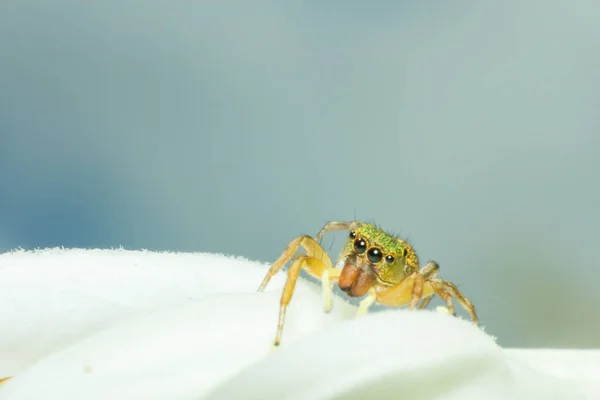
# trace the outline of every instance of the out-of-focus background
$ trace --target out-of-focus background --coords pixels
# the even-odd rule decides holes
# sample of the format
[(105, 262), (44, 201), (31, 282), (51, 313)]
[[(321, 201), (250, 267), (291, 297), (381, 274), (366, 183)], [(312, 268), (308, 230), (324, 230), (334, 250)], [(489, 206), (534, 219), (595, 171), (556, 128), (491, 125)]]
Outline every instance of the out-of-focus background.
[[(0, 2), (0, 250), (56, 246), (221, 252), (271, 262), (291, 240), (301, 233), (315, 234), (327, 220), (370, 220), (409, 239), (425, 262), (432, 257), (441, 264), (441, 276), (455, 282), (476, 305), (485, 327), (504, 346), (600, 347), (600, 261), (597, 257), (600, 239), (600, 156), (600, 6), (596, 1), (562, 2), (431, 3), (399, 2), (316, 2), (294, 3), (220, 2), (170, 3), (138, 0), (93, 2), (32, 0)], [(336, 253), (345, 236), (332, 234), (328, 242)]]

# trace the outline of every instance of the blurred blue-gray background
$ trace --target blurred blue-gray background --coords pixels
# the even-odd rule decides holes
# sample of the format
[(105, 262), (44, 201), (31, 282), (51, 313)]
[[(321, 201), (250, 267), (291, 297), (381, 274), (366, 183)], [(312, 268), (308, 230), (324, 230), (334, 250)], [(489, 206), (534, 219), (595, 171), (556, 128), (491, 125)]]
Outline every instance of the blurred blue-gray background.
[[(442, 276), (457, 283), (477, 307), (486, 329), (507, 346), (600, 347), (600, 264), (598, 256), (600, 237), (600, 157), (600, 5), (597, 1), (465, 2), (178, 2), (106, 0), (102, 2), (11, 0), (0, 2), (0, 252), (17, 247), (116, 247), (229, 253), (272, 262), (291, 239), (302, 233), (315, 234), (327, 220), (369, 219), (409, 239), (425, 262), (432, 257), (442, 264)], [(337, 246), (344, 239), (333, 234)]]

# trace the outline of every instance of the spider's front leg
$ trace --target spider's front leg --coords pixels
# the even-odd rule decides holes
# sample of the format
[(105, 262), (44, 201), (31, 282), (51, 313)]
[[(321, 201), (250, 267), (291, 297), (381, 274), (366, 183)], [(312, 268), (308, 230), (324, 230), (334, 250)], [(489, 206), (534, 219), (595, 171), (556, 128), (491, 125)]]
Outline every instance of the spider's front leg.
[(322, 260), (331, 267), (332, 265), (330, 258), (320, 245), (323, 236), (328, 232), (338, 230), (346, 230), (350, 229), (356, 225), (356, 221), (346, 222), (331, 221), (326, 223), (314, 238), (304, 235), (294, 240), (288, 245), (283, 253), (271, 267), (257, 291), (263, 291), (272, 277), (280, 271), (283, 267), (292, 257), (300, 247), (304, 247), (309, 256)]
[[(258, 290), (263, 291), (272, 277), (283, 268), (283, 267), (292, 257), (300, 247), (304, 248), (307, 254), (294, 259), (288, 271), (288, 276), (282, 294), (280, 302), (280, 308), (277, 331), (273, 346), (279, 346), (285, 320), (286, 311), (292, 297), (300, 271), (303, 269), (312, 276), (323, 281), (323, 277), (325, 277), (323, 290), (324, 294), (331, 290), (329, 281), (338, 279), (340, 271), (332, 267), (331, 261), (329, 257), (319, 244), (314, 239), (309, 236), (301, 236), (290, 243), (282, 254), (271, 267)], [(327, 296), (326, 299), (326, 308), (327, 306)]]
[(426, 306), (429, 298), (436, 292), (426, 278), (437, 272), (437, 264), (428, 263), (421, 271), (415, 272), (407, 276), (398, 283), (392, 286), (384, 285), (376, 285), (370, 289), (367, 296), (360, 303), (358, 312), (358, 316), (365, 315), (372, 304), (376, 303), (392, 307), (408, 305), (410, 309), (414, 309), (422, 298)]
[(341, 230), (350, 230), (354, 228), (358, 223), (354, 221), (342, 222), (335, 221), (331, 221), (326, 223), (323, 227), (317, 234), (314, 239), (320, 244), (323, 237), (327, 232)]
[(377, 303), (389, 306), (398, 306), (409, 305), (409, 309), (414, 310), (422, 298), (423, 301), (419, 308), (425, 308), (434, 294), (438, 295), (446, 302), (448, 309), (452, 315), (456, 315), (452, 300), (454, 297), (469, 314), (475, 325), (478, 325), (478, 318), (473, 305), (458, 289), (453, 283), (436, 277), (440, 266), (435, 261), (431, 261), (418, 272), (414, 272), (406, 277), (396, 285), (389, 287), (375, 287), (370, 290), (368, 296), (360, 303), (359, 310), (359, 315), (366, 313), (368, 309), (372, 304)]

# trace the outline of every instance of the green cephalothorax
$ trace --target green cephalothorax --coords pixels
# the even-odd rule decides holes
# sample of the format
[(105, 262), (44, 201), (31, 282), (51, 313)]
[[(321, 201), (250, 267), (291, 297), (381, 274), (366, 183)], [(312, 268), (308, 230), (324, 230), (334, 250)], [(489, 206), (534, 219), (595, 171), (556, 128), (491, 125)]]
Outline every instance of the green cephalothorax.
[(344, 253), (347, 255), (355, 254), (359, 260), (361, 265), (368, 265), (373, 269), (380, 281), (384, 283), (394, 284), (399, 282), (406, 276), (419, 270), (419, 262), (415, 251), (407, 242), (395, 236), (384, 231), (375, 225), (367, 223), (357, 223), (350, 230), (347, 242), (344, 248)]
[[(263, 291), (271, 278), (282, 269), (287, 262), (292, 260), (280, 302), (280, 312), (274, 345), (279, 345), (283, 328), (287, 306), (291, 300), (294, 289), (301, 270), (322, 281), (324, 304), (326, 313), (331, 309), (332, 284), (336, 284), (349, 297), (363, 297), (358, 308), (358, 316), (366, 313), (370, 306), (375, 303), (386, 306), (395, 307), (408, 305), (409, 309), (425, 308), (434, 294), (442, 298), (451, 314), (455, 314), (452, 299), (456, 299), (469, 314), (474, 323), (478, 325), (478, 318), (473, 305), (458, 289), (454, 284), (437, 276), (439, 265), (434, 261), (430, 261), (421, 268), (415, 250), (405, 241), (384, 231), (373, 224), (355, 221), (343, 222), (330, 221), (313, 237), (305, 235), (293, 240), (271, 267), (259, 287), (259, 291)], [(323, 237), (328, 231), (348, 230), (348, 237), (335, 265), (320, 244)], [(301, 248), (305, 249), (305, 254), (294, 255)]]

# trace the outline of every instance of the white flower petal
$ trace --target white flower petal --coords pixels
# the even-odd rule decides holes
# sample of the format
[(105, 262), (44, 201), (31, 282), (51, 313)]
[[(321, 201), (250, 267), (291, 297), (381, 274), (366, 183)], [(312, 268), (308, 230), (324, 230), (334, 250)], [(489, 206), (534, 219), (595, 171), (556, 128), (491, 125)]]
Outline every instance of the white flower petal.
[(366, 317), (341, 324), (307, 338), (260, 361), (225, 383), (204, 399), (216, 400), (237, 398), (254, 399), (366, 399), (408, 398), (413, 399), (566, 399), (584, 399), (583, 390), (572, 382), (539, 372), (514, 357), (509, 359), (490, 337), (470, 323), (450, 316), (428, 312), (389, 311), (370, 315)]
[(19, 374), (0, 387), (0, 400), (44, 399), (276, 399), (391, 398), (448, 399), (567, 399), (600, 398), (600, 351), (585, 351), (501, 349), (492, 338), (468, 322), (441, 313), (395, 310), (353, 319), (356, 308), (336, 296), (332, 314), (324, 314), (320, 286), (300, 280), (288, 312), (282, 346), (275, 352), (269, 351), (276, 328), (279, 300), (285, 273), (278, 275), (267, 293), (255, 293), (266, 271), (266, 265), (214, 255), (110, 251), (50, 251), (35, 253), (23, 252), (0, 255), (0, 304), (9, 305), (0, 310), (3, 328), (0, 332), (0, 371)]
[[(230, 293), (254, 293), (262, 280), (267, 268), (265, 264), (220, 255), (113, 250), (48, 249), (34, 252), (22, 251), (0, 254), (0, 322), (0, 377), (17, 374), (25, 366), (43, 355), (108, 326), (117, 321), (129, 318), (140, 312), (199, 299), (215, 294)], [(268, 289), (278, 291), (285, 279), (285, 273), (274, 278)]]
[[(269, 293), (215, 296), (204, 300), (168, 308), (118, 324), (47, 356), (4, 385), (0, 393), (0, 399), (26, 398), (95, 399), (166, 399), (193, 398), (209, 390), (244, 367), (269, 354), (277, 323), (279, 293)], [(324, 314), (319, 296), (314, 290), (301, 283), (294, 303), (290, 308), (284, 336), (285, 343), (292, 346), (297, 338), (342, 319), (350, 317), (353, 313), (342, 313), (344, 304), (336, 304), (337, 313)], [(354, 307), (346, 305), (346, 309), (354, 311)]]

